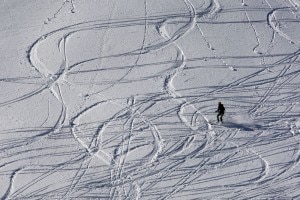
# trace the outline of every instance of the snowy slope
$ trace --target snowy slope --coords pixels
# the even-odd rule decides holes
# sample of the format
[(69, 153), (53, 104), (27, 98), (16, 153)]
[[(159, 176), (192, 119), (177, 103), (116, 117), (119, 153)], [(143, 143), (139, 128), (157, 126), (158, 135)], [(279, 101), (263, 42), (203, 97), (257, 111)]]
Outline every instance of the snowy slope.
[[(294, 0), (91, 0), (87, 1), (77, 0), (1, 0), (0, 5), (0, 86), (2, 94), (0, 98), (0, 199), (300, 199), (300, 44), (300, 0)], [(223, 124), (216, 124), (216, 111), (219, 100), (227, 107)]]

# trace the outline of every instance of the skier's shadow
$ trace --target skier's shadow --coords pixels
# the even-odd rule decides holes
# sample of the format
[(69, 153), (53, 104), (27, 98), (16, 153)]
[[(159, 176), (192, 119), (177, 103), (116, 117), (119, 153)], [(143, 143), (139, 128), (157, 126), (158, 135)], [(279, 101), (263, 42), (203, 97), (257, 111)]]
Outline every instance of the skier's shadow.
[(233, 122), (224, 122), (222, 125), (228, 128), (234, 128), (239, 129), (243, 131), (255, 131), (253, 130), (257, 129), (261, 128), (261, 126), (256, 124), (245, 124)]

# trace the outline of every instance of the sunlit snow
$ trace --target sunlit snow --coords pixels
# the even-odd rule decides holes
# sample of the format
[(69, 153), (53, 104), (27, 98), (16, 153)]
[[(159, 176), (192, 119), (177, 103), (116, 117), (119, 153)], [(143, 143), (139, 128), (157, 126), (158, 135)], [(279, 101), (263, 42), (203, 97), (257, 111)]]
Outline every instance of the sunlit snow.
[[(300, 199), (300, 0), (294, 0), (85, 0), (1, 0), (0, 5), (0, 90), (0, 199), (202, 199)], [(223, 123), (217, 123), (216, 113), (218, 102), (222, 102), (226, 109)]]

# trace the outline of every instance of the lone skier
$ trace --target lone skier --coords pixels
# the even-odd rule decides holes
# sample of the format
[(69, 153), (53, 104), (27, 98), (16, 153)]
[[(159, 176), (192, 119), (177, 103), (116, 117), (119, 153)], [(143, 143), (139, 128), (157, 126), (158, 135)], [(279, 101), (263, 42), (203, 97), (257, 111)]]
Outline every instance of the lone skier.
[(223, 116), (225, 112), (225, 108), (223, 104), (220, 102), (218, 104), (218, 108), (216, 112), (218, 113), (217, 118), (218, 123), (219, 121), (223, 122)]

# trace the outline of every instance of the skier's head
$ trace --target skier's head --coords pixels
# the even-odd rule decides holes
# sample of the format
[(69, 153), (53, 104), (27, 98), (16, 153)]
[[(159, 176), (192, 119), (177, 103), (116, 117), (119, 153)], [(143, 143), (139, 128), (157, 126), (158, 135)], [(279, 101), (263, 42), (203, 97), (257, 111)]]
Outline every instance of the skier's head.
[(223, 103), (219, 102), (218, 105), (219, 103), (219, 105)]

